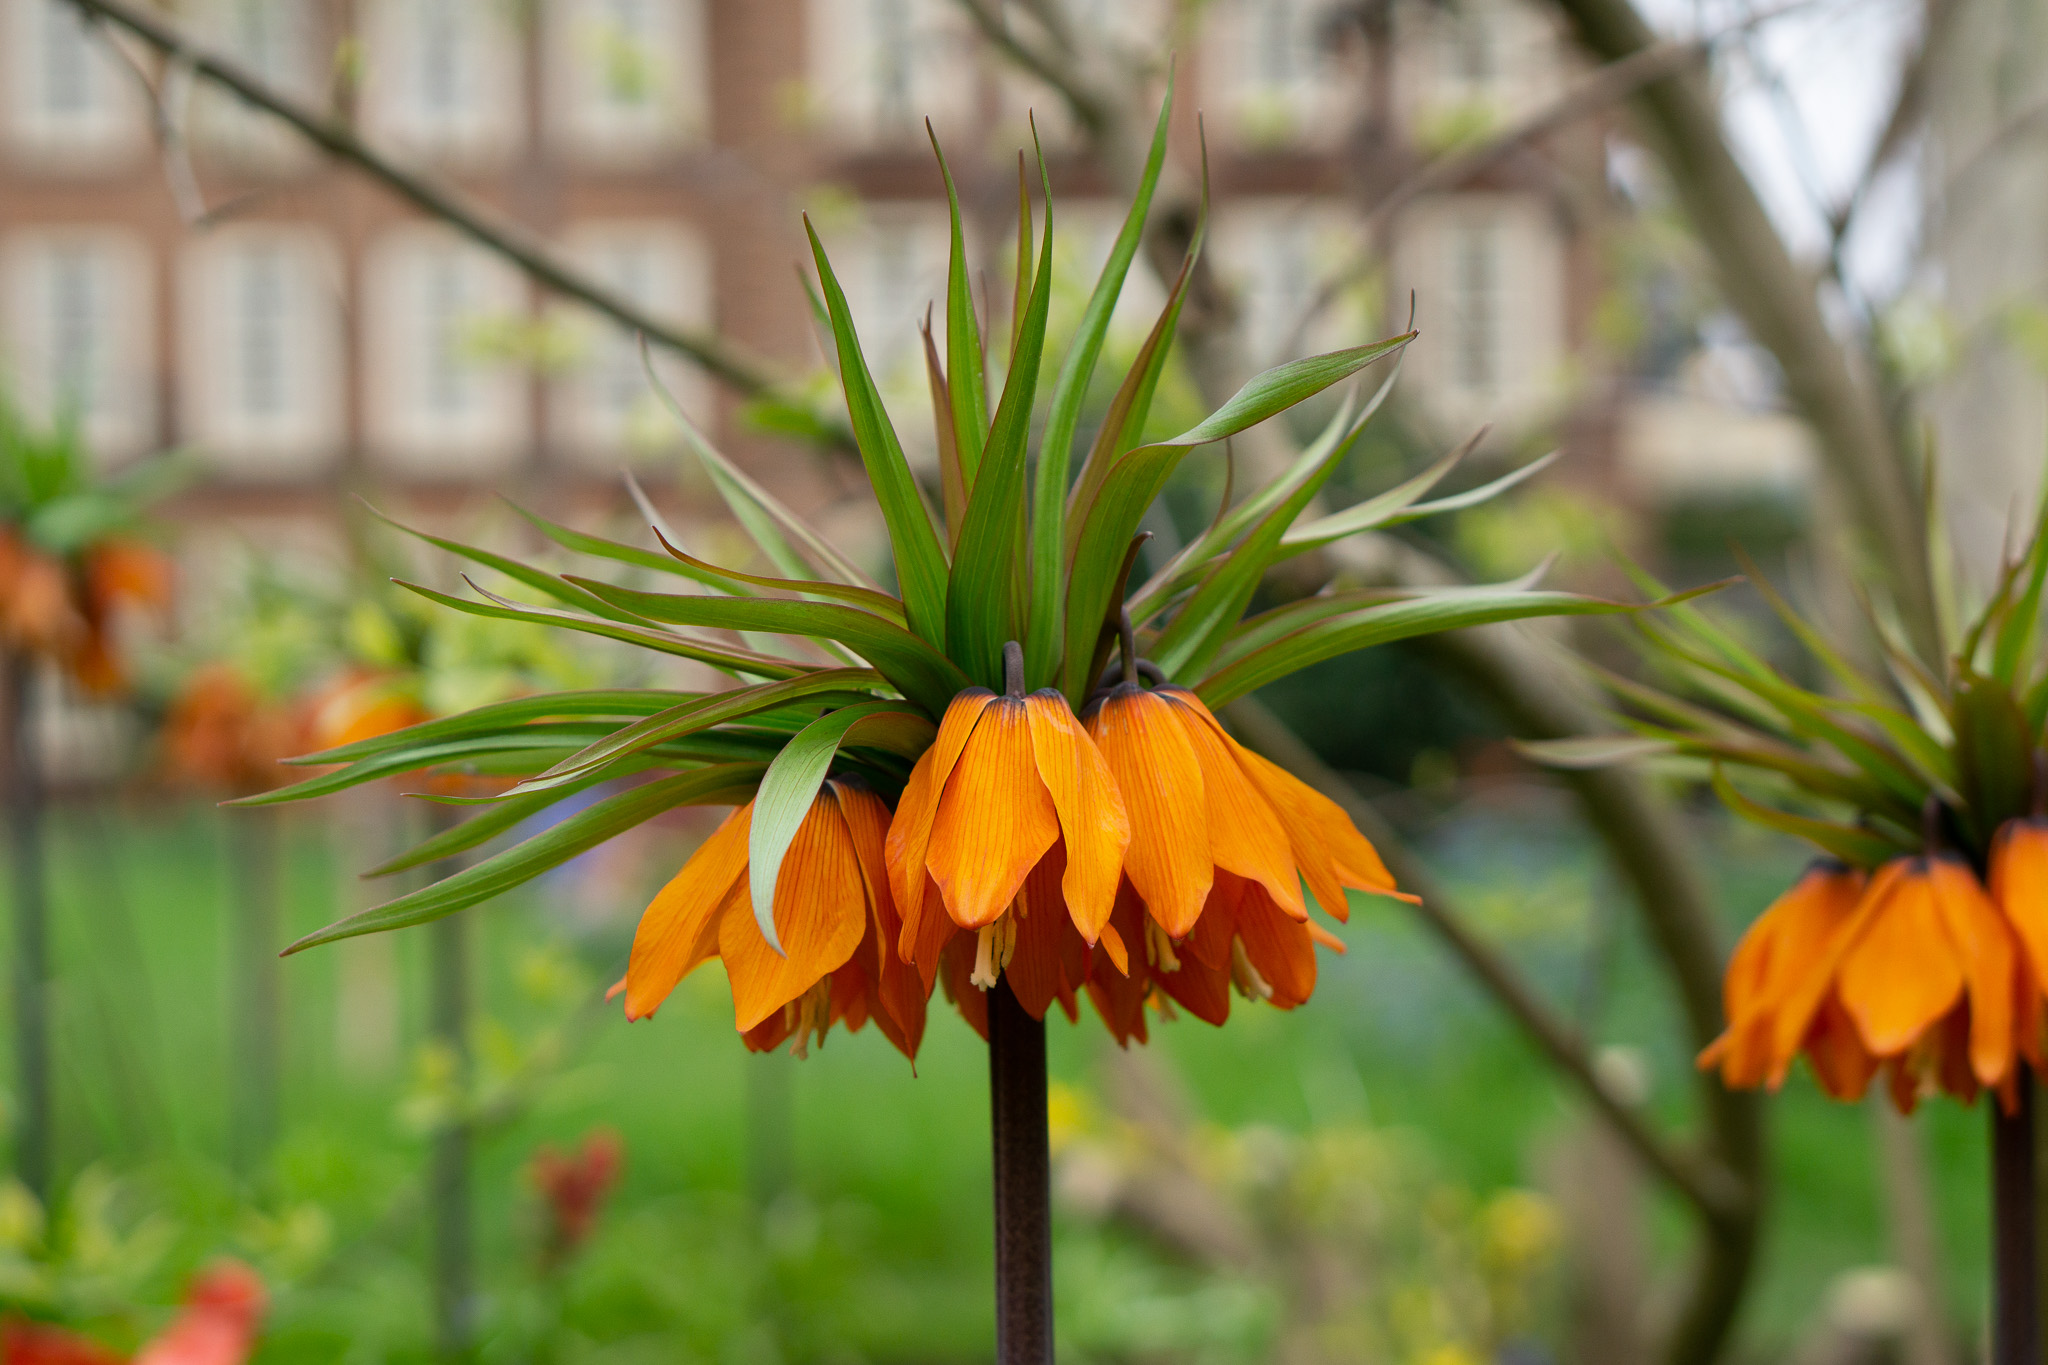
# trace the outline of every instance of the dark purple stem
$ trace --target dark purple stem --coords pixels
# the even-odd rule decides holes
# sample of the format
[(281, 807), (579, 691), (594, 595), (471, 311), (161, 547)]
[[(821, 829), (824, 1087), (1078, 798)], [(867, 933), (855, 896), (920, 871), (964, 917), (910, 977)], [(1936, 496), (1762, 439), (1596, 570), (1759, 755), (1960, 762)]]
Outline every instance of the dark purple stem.
[(2017, 1083), (2018, 1105), (2010, 1116), (1995, 1101), (1991, 1104), (1994, 1289), (1990, 1365), (2041, 1365), (2042, 1346), (2039, 1298), (2037, 1191), (2035, 1140), (2035, 1085), (2032, 1071), (2022, 1063)]
[(1000, 979), (987, 996), (989, 1034), (995, 1230), (997, 1365), (1053, 1365), (1050, 1184), (1045, 1027), (1042, 1021), (1032, 1019), (1017, 1001), (1006, 979)]

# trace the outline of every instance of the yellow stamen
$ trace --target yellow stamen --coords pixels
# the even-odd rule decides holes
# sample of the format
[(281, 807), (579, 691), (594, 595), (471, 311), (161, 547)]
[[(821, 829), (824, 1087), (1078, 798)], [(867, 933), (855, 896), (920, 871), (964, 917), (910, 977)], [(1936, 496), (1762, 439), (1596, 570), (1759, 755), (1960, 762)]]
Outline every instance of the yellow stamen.
[(1157, 970), (1170, 973), (1178, 971), (1180, 966), (1172, 940), (1157, 922), (1147, 918), (1145, 922), (1146, 940), (1148, 959)]
[(1016, 944), (1016, 921), (1012, 912), (1006, 912), (994, 922), (981, 928), (977, 935), (976, 963), (970, 979), (971, 983), (984, 990), (993, 989), (1002, 970), (1007, 967), (1014, 953)]
[(816, 983), (795, 1001), (784, 1007), (786, 1012), (793, 1011), (793, 1038), (790, 1052), (799, 1059), (807, 1058), (813, 1035), (821, 1048), (830, 1022), (831, 984), (829, 976)]
[(1250, 961), (1241, 938), (1233, 938), (1231, 948), (1231, 973), (1233, 985), (1244, 998), (1262, 1001), (1270, 1001), (1274, 989), (1264, 979)]

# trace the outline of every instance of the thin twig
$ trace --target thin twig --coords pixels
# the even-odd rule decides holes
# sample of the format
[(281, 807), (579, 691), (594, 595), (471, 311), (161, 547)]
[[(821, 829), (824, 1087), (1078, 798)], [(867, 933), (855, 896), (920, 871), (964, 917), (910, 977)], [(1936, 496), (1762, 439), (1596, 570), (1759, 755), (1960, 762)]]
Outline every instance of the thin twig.
[(1048, 84), (1064, 98), (1077, 121), (1094, 133), (1106, 127), (1110, 115), (1102, 100), (1075, 76), (1075, 52), (1071, 50), (1056, 53), (1043, 51), (1024, 41), (1006, 22), (998, 0), (956, 0), (987, 41), (1009, 59)]
[(1622, 1139), (1652, 1169), (1712, 1222), (1736, 1215), (1744, 1198), (1738, 1179), (1716, 1161), (1676, 1148), (1654, 1130), (1639, 1109), (1616, 1094), (1603, 1078), (1580, 1038), (1454, 911), (1450, 895), (1347, 780), (1325, 764), (1271, 712), (1252, 700), (1239, 700), (1225, 714), (1250, 746), (1338, 803), (1376, 846), (1402, 886), (1422, 898), (1415, 911), (1561, 1071), (1571, 1078)]
[[(691, 360), (746, 397), (782, 390), (786, 381), (765, 362), (716, 335), (666, 322), (569, 265), (526, 229), (499, 216), (457, 192), (404, 169), (367, 145), (344, 121), (301, 104), (231, 59), (195, 45), (173, 25), (128, 0), (67, 0), (85, 16), (114, 24), (174, 61), (188, 64), (194, 75), (227, 89), (246, 103), (283, 121), (327, 153), (355, 166), (427, 214), (440, 219), (505, 258), (552, 291), (579, 302)], [(836, 421), (827, 424), (836, 443), (851, 444)]]

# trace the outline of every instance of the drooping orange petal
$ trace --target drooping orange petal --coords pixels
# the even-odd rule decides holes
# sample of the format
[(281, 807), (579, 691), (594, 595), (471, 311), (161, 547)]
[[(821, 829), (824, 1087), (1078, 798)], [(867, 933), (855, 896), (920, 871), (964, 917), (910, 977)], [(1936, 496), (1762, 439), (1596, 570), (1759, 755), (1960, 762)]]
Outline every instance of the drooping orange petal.
[(1791, 974), (1784, 992), (1769, 1013), (1771, 1073), (1767, 1080), (1774, 1087), (1781, 1084), (1791, 1061), (1803, 1045), (1808, 1029), (1827, 999), (1838, 993), (1839, 970), (1847, 952), (1859, 941), (1874, 917), (1884, 911), (1896, 886), (1911, 873), (1916, 860), (1898, 857), (1880, 867), (1864, 881), (1852, 912), (1828, 934), (1815, 969)]
[(1925, 859), (1915, 859), (1913, 869), (1889, 884), (1889, 894), (1872, 911), (1860, 935), (1844, 952), (1836, 982), (1841, 1001), (1856, 1023), (1865, 1045), (1875, 1056), (1892, 1057), (1908, 1049), (1957, 1002), (1964, 989), (1963, 969), (1943, 924)]
[(1268, 1003), (1285, 1010), (1307, 1003), (1315, 987), (1318, 969), (1311, 935), (1307, 924), (1290, 916), (1264, 893), (1263, 886), (1250, 886), (1237, 907), (1237, 931), (1245, 956), (1272, 991)]
[(731, 813), (648, 905), (638, 924), (626, 974), (626, 1017), (633, 1020), (650, 1017), (685, 975), (717, 951), (716, 913), (746, 869), (751, 802)]
[(1066, 940), (1079, 941), (1079, 935), (1066, 911), (1061, 888), (1064, 871), (1056, 848), (1032, 870), (1019, 893), (1013, 915), (1017, 916), (1014, 951), (1002, 973), (1022, 1008), (1035, 1019), (1042, 1019), (1055, 999), (1067, 1008), (1085, 979), (1085, 969), (1069, 979), (1068, 959), (1063, 949)]
[(1306, 919), (1307, 912), (1289, 839), (1269, 799), (1252, 782), (1224, 739), (1204, 717), (1178, 702), (1173, 689), (1159, 692), (1180, 719), (1201, 766), (1211, 851), (1217, 867), (1260, 884), (1275, 903), (1297, 919)]
[(966, 1021), (985, 1042), (988, 1038), (987, 993), (971, 982), (977, 951), (975, 936), (956, 932), (943, 949), (939, 974), (948, 998)]
[(1972, 870), (1958, 858), (1944, 856), (1929, 859), (1929, 875), (1943, 924), (1960, 960), (1969, 996), (1968, 1062), (1977, 1080), (1986, 1087), (1998, 1087), (2012, 1069), (2015, 1054), (2014, 1003), (2017, 956), (2012, 932)]
[(1881, 1063), (1863, 1047), (1854, 1023), (1837, 999), (1830, 995), (1824, 1002), (1812, 1023), (1806, 1040), (1805, 1049), (1815, 1076), (1824, 1091), (1836, 1100), (1856, 1100), (1863, 1096)]
[(927, 875), (916, 918), (906, 916), (899, 938), (899, 956), (902, 961), (914, 964), (919, 972), (923, 992), (928, 998), (940, 968), (943, 952), (961, 931), (946, 911), (937, 883)]
[(960, 692), (949, 705), (932, 745), (917, 759), (891, 822), (886, 843), (886, 857), (892, 891), (905, 919), (911, 918), (922, 904), (921, 889), (926, 870), (928, 845), (939, 804), (949, 779), (985, 708), (994, 698), (993, 692), (977, 688)]
[(1785, 1044), (1782, 1054), (1773, 1051), (1777, 1015), (1808, 980), (1824, 981), (1829, 967), (1825, 950), (1833, 934), (1853, 914), (1864, 885), (1863, 874), (1835, 863), (1816, 863), (1753, 922), (1736, 946), (1724, 977), (1723, 994), (1727, 1028), (1700, 1057), (1702, 1067), (1720, 1065), (1725, 1083), (1739, 1088), (1781, 1083), (1805, 1031), (1804, 1023), (1782, 1031)]
[[(1212, 886), (1214, 869), (1207, 806), (1199, 760), (1178, 713), (1166, 701), (1131, 684), (1117, 685), (1087, 720), (1087, 728), (1107, 764), (1129, 816), (1131, 834), (1123, 870), (1153, 918), (1176, 940), (1191, 931)], [(1136, 952), (1138, 946), (1126, 936), (1125, 943)]]
[(1191, 954), (1211, 968), (1227, 972), (1231, 964), (1231, 946), (1237, 931), (1237, 906), (1252, 884), (1230, 872), (1218, 871), (1200, 917), (1178, 949), (1183, 956)]
[(859, 946), (868, 918), (867, 899), (853, 842), (836, 800), (822, 790), (796, 833), (777, 878), (773, 922), (786, 955), (778, 955), (762, 937), (745, 883), (738, 884), (719, 917), (718, 948), (731, 981), (737, 1029), (747, 1032), (846, 962)]
[[(1102, 939), (1105, 950), (1094, 955), (1087, 981), (1088, 998), (1119, 1045), (1127, 1048), (1133, 1038), (1143, 1044), (1148, 1038), (1145, 1004), (1151, 988), (1149, 969), (1145, 956), (1143, 930), (1145, 909), (1127, 880), (1120, 887), (1111, 918)], [(1114, 962), (1107, 947), (1113, 940), (1129, 950), (1125, 962)]]
[(1065, 856), (1063, 887), (1066, 909), (1081, 936), (1092, 945), (1110, 917), (1131, 833), (1130, 821), (1107, 764), (1058, 691), (1047, 689), (1032, 694), (1025, 699), (1036, 766), (1057, 814)]
[(1211, 967), (1192, 953), (1180, 955), (1178, 970), (1166, 971), (1154, 967), (1153, 982), (1178, 1004), (1200, 1019), (1219, 1027), (1227, 1021), (1230, 1009), (1230, 974), (1228, 970)]
[(873, 982), (877, 1023), (889, 1040), (914, 1061), (925, 1030), (929, 989), (914, 966), (903, 960), (898, 949), (902, 928), (886, 868), (885, 845), (891, 815), (882, 799), (867, 787), (840, 779), (829, 784), (846, 822), (865, 887), (870, 916), (869, 934), (862, 941)]
[(988, 703), (941, 796), (926, 855), (929, 871), (939, 886), (949, 915), (961, 928), (976, 929), (991, 923), (1009, 908), (1028, 873), (1059, 838), (1059, 825), (1052, 801), (1038, 773), (1025, 706), (1021, 699), (998, 698)]
[(2000, 828), (1993, 841), (1990, 863), (1991, 894), (2022, 945), (2034, 982), (2048, 984), (2048, 821), (2030, 818), (2010, 821)]

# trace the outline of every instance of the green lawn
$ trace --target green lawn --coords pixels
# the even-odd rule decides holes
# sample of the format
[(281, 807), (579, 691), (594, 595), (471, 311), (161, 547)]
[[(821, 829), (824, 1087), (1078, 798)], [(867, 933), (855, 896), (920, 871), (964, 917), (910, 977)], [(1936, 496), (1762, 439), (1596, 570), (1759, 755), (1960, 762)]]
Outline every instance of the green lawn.
[[(513, 1115), (481, 1143), (475, 1180), (487, 1359), (938, 1362), (985, 1359), (991, 1334), (983, 1051), (938, 1001), (917, 1075), (874, 1033), (835, 1036), (808, 1061), (746, 1057), (733, 1035), (723, 979), (714, 968), (687, 982), (656, 1020), (630, 1027), (595, 998), (622, 967), (632, 916), (617, 909), (673, 867), (675, 840), (639, 863), (596, 869), (609, 894), (559, 879), (472, 912), (484, 1076)], [(157, 803), (63, 810), (53, 822), (62, 1150), (71, 1173), (89, 1163), (114, 1179), (104, 1224), (116, 1245), (79, 1251), (77, 1303), (101, 1307), (123, 1293), (163, 1306), (192, 1265), (222, 1251), (254, 1259), (281, 1289), (263, 1361), (423, 1360), (430, 1338), (418, 1120), (437, 1096), (419, 1051), (425, 987), (421, 930), (321, 949), (285, 961), (283, 1136), (268, 1161), (239, 1175), (229, 1170), (231, 891), (223, 813)], [(1225, 1031), (1186, 1021), (1158, 1028), (1154, 1042), (1212, 1124), (1306, 1130), (1360, 1125), (1401, 1135), (1439, 1182), (1478, 1194), (1539, 1180), (1538, 1152), (1583, 1118), (1570, 1096), (1396, 904), (1362, 902), (1311, 1006), (1292, 1015), (1241, 1006)], [(1528, 816), (1464, 818), (1440, 831), (1433, 853), (1488, 934), (1592, 1035), (1640, 1054), (1658, 1111), (1683, 1124), (1693, 1076), (1645, 950), (1597, 859), (1565, 826)], [(1780, 1355), (1837, 1271), (1885, 1258), (1868, 1113), (1823, 1103), (1801, 1075), (1771, 1110), (1777, 1203), (1743, 1338), (1752, 1356)], [(1192, 1323), (1218, 1361), (1256, 1351), (1264, 1309), (1117, 1230), (1069, 1220), (1062, 1232), (1061, 1327), (1075, 1357), (1147, 1317)], [(627, 1170), (597, 1237), (565, 1279), (535, 1273), (539, 1213), (521, 1172), (538, 1143), (568, 1144), (600, 1124), (623, 1135)], [(1918, 1125), (1935, 1181), (1953, 1316), (1966, 1329), (1982, 1315), (1983, 1113), (1937, 1104)], [(382, 854), (353, 823), (298, 811), (286, 823), (286, 922), (296, 935), (364, 902), (347, 874)], [(1797, 866), (1789, 849), (1710, 824), (1732, 933)], [(1089, 1016), (1051, 1028), (1055, 1080), (1088, 1090), (1108, 1043)], [(1653, 1210), (1655, 1246), (1672, 1268), (1681, 1262), (1683, 1220), (1668, 1202)], [(762, 1214), (750, 1193), (786, 1162), (794, 1184)], [(785, 1140), (756, 1116), (784, 1099), (792, 1117)], [(100, 1326), (131, 1334), (163, 1316), (156, 1308)]]

